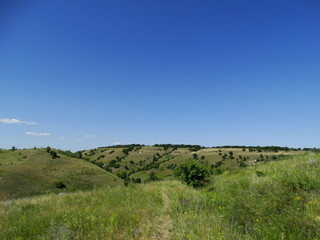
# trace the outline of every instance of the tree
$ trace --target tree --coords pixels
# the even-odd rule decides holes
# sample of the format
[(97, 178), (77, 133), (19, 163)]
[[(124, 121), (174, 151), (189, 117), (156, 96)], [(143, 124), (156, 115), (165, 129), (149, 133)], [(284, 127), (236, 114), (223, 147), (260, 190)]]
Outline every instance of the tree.
[(46, 151), (48, 153), (50, 153), (51, 149), (49, 146), (47, 146)]
[(160, 179), (156, 176), (156, 175), (154, 171), (152, 171), (149, 173), (149, 177), (148, 180), (151, 181), (156, 181)]
[(181, 179), (184, 182), (196, 188), (203, 186), (207, 179), (210, 175), (210, 170), (207, 164), (199, 162), (194, 159), (190, 159), (192, 160), (189, 160), (185, 163), (180, 164), (175, 170), (175, 175)]
[(82, 157), (82, 152), (80, 151), (78, 151), (74, 153), (74, 157), (77, 158), (81, 159)]
[(50, 154), (52, 158), (52, 159), (59, 158), (58, 154), (57, 153), (57, 152), (51, 150), (50, 153)]
[(66, 185), (61, 181), (60, 181), (56, 183), (56, 188), (61, 189), (67, 188), (66, 187)]
[(136, 178), (134, 182), (137, 183), (141, 183), (141, 178)]

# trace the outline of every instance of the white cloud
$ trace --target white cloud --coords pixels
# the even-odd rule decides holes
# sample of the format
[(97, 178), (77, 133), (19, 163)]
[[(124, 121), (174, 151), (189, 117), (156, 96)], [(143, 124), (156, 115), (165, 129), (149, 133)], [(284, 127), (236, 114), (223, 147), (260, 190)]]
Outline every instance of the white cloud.
[(21, 124), (34, 125), (38, 125), (38, 123), (36, 122), (31, 122), (23, 121), (16, 119), (0, 119), (1, 124), (2, 123), (11, 124)]
[(81, 142), (81, 140), (79, 139), (75, 139), (72, 141), (77, 142)]
[(51, 133), (40, 133), (30, 132), (26, 132), (25, 135), (41, 136), (51, 136)]
[(120, 145), (122, 143), (120, 142), (113, 142), (113, 145)]
[(92, 138), (96, 136), (95, 134), (91, 134), (91, 135), (88, 134), (83, 137), (88, 138)]
[(60, 139), (65, 139), (65, 137), (63, 136), (61, 136)]

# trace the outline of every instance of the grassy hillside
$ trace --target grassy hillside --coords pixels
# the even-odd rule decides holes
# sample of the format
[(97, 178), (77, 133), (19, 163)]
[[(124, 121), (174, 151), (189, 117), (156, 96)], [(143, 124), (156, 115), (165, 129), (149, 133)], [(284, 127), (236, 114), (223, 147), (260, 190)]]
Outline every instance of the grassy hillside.
[(254, 165), (245, 169), (239, 169), (216, 176), (207, 188), (208, 191), (207, 196), (215, 207), (214, 212), (222, 217), (231, 227), (236, 229), (246, 235), (249, 235), (255, 239), (320, 239), (320, 154), (307, 154), (302, 156), (288, 157), (280, 161), (276, 161), (265, 164), (260, 164)]
[(219, 175), (212, 176), (210, 184), (203, 189), (197, 190), (175, 181), (164, 181), (103, 189), (59, 195), (52, 194), (44, 196), (25, 199), (0, 202), (0, 239), (182, 239), (276, 239), (314, 239), (320, 239), (320, 156), (315, 154), (305, 154), (303, 155), (284, 158), (280, 161), (262, 162), (246, 167), (228, 170)]
[[(0, 200), (2, 199), (22, 197), (51, 192), (68, 191), (91, 189), (94, 187), (109, 186), (114, 186), (119, 184), (123, 184), (123, 180), (98, 167), (91, 163), (80, 159), (73, 158), (58, 154), (59, 158), (52, 159), (51, 155), (43, 149), (29, 149), (25, 150), (18, 150), (14, 151), (8, 150), (0, 150)], [(62, 182), (66, 187), (65, 189), (58, 189), (56, 186), (58, 182)]]
[(171, 179), (173, 171), (175, 167), (188, 159), (195, 158), (203, 162), (207, 162), (215, 171), (222, 172), (228, 170), (235, 169), (241, 166), (245, 166), (253, 164), (256, 162), (264, 162), (274, 160), (286, 156), (304, 153), (301, 149), (300, 151), (284, 148), (279, 150), (271, 148), (250, 148), (246, 147), (242, 148), (228, 148), (224, 147), (218, 148), (203, 148), (199, 146), (183, 145), (167, 145), (144, 146), (140, 145), (114, 146), (88, 150), (82, 153), (82, 157), (100, 167), (120, 176), (124, 173), (131, 178), (140, 178), (142, 181), (147, 180), (150, 172), (155, 172), (156, 176), (162, 179)]

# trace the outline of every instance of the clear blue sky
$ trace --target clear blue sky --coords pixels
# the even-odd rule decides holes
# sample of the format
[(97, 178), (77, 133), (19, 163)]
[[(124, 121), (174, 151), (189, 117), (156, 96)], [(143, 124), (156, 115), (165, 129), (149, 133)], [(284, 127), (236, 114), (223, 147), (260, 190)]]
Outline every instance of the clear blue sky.
[(316, 0), (260, 0), (211, 0), (206, 1), (176, 0), (138, 0), (88, 1), (43, 0), (17, 1), (0, 1), (0, 148), (46, 146), (75, 150), (121, 143), (141, 143), (145, 144), (170, 143), (200, 144), (205, 146), (226, 145), (277, 145), (293, 147), (320, 147), (320, 3)]

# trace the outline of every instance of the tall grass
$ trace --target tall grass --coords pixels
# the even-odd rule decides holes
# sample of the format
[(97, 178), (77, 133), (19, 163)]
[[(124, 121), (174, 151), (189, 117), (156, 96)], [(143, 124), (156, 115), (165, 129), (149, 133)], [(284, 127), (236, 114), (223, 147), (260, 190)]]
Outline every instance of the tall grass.
[(102, 190), (94, 190), (90, 192), (81, 192), (64, 195), (49, 195), (41, 197), (2, 203), (0, 215), (0, 239), (100, 239), (148, 239), (156, 227), (152, 223), (156, 216), (160, 212), (162, 204), (161, 194), (153, 189), (155, 187), (151, 186), (144, 186), (125, 188), (121, 187)]
[(313, 239), (320, 239), (320, 156), (315, 154), (296, 157), (289, 157), (281, 161), (267, 163), (240, 169), (218, 176), (214, 176), (210, 185), (205, 190), (196, 190), (189, 188), (177, 190), (176, 186), (170, 190), (172, 202), (171, 214), (174, 225), (174, 239), (276, 239), (294, 239), (298, 240)]
[(313, 154), (290, 158), (275, 162), (271, 162), (234, 170), (212, 178), (212, 182), (205, 189), (197, 190), (175, 181), (165, 181), (126, 187), (117, 187), (59, 195), (51, 195), (10, 201), (0, 202), (0, 239), (140, 239), (174, 239), (188, 240), (225, 239), (229, 240), (242, 239), (252, 240), (275, 239), (311, 240), (320, 239), (320, 155)]
[(170, 215), (173, 222), (173, 235), (172, 239), (187, 240), (199, 240), (197, 239), (206, 240), (213, 239), (217, 240), (222, 239), (249, 239), (248, 237), (238, 232), (234, 229), (226, 222), (221, 218), (222, 216), (215, 214), (216, 206), (211, 204), (210, 200), (203, 191), (196, 190), (192, 188), (180, 185), (178, 192), (177, 189), (177, 185), (168, 191), (172, 201)]
[(230, 228), (236, 229), (244, 235), (248, 235), (256, 239), (320, 239), (320, 164), (319, 155), (314, 154), (288, 158), (282, 161), (259, 165), (251, 167), (246, 170), (240, 170), (236, 173), (231, 173), (221, 176), (215, 177), (212, 185), (207, 188), (211, 190), (206, 194), (214, 209), (212, 214), (219, 215), (229, 224)]

